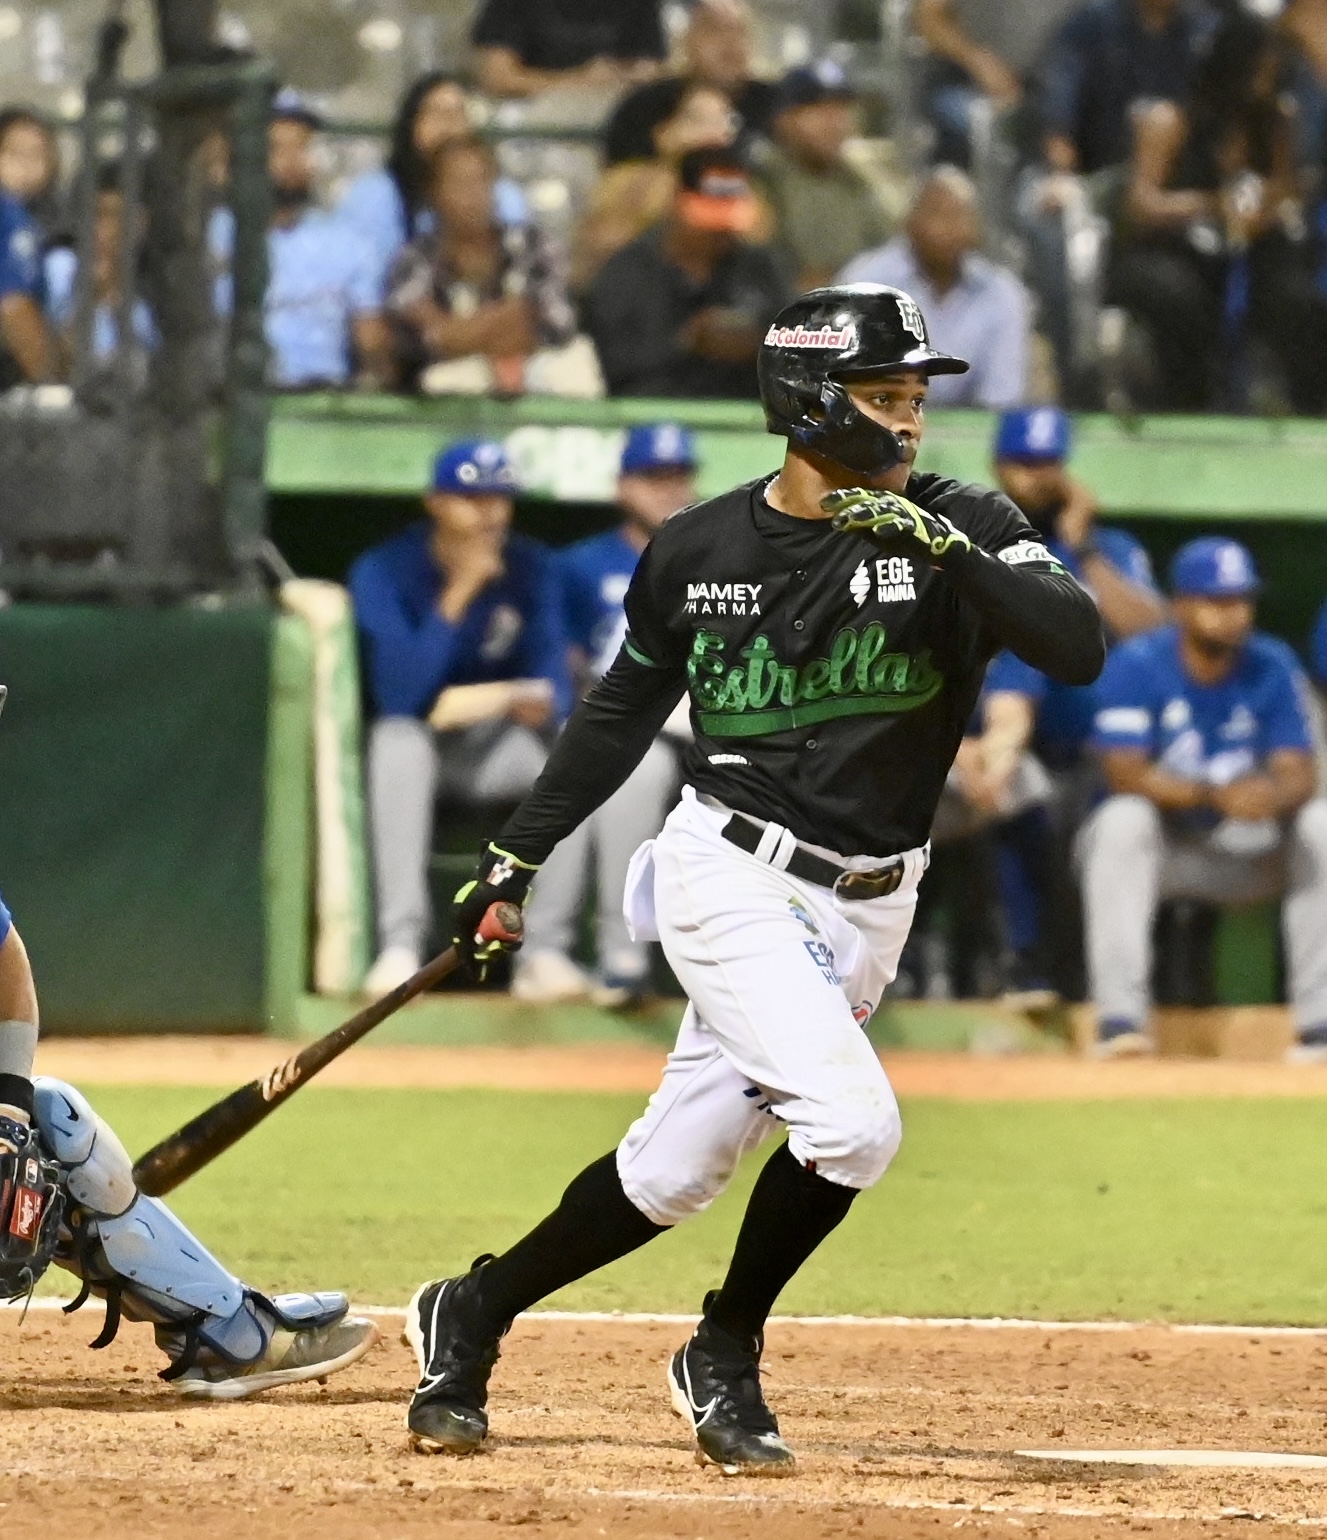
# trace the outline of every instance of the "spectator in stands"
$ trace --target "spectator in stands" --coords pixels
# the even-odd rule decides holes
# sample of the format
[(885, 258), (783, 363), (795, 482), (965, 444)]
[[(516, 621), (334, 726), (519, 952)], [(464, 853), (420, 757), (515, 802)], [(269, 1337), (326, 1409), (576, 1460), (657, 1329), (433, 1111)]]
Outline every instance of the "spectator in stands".
[[(434, 157), (444, 146), (473, 137), (472, 105), (463, 84), (453, 75), (438, 70), (421, 76), (404, 93), (393, 125), (386, 164), (356, 177), (336, 210), (373, 249), (385, 278), (400, 250), (410, 239), (433, 232), (436, 215), (431, 203)], [(524, 224), (529, 218), (528, 204), (518, 182), (500, 175), (494, 186), (494, 216), (503, 226)]]
[(313, 145), (322, 122), (293, 92), (282, 91), (275, 101), (269, 133), (269, 163), (275, 205), (268, 242), (269, 279), (266, 303), (266, 333), (271, 353), (269, 365), (272, 385), (287, 389), (336, 388), (352, 382), (381, 386), (390, 375), (390, 339), (382, 313), (382, 297), (378, 269), (371, 249), (342, 220), (315, 205)]
[(930, 52), (924, 76), (925, 112), (935, 135), (932, 160), (970, 168), (974, 117), (980, 102), (994, 115), (1007, 113), (1022, 105), (1029, 76), (1056, 26), (1075, 5), (1077, 0), (1008, 0), (996, 5), (987, 0), (919, 0), (913, 14), (913, 27)]
[(932, 405), (974, 405), (1000, 409), (1018, 405), (1027, 398), (1032, 302), (1016, 275), (980, 254), (981, 223), (976, 190), (969, 176), (951, 165), (933, 168), (919, 187), (908, 216), (905, 234), (850, 261), (839, 275), (839, 283), (872, 282), (897, 287), (912, 295), (923, 309), (934, 345), (971, 361), (968, 374), (934, 377), (929, 398)]
[(1101, 389), (1097, 324), (1109, 228), (1117, 222), (1133, 135), (1132, 115), (1140, 103), (1183, 100), (1188, 95), (1196, 65), (1216, 24), (1216, 10), (1204, 0), (1090, 0), (1056, 31), (1037, 72), (1032, 115), (1040, 124), (1041, 167), (1030, 166), (1016, 194), (1017, 217), (1027, 254), (1026, 275), (1040, 302), (1042, 325), (1053, 347), (1062, 391), (1067, 399), (1095, 404)]
[(527, 363), (540, 347), (565, 343), (574, 335), (577, 323), (567, 295), (562, 254), (534, 224), (501, 226), (494, 213), (494, 190), (499, 175), (492, 148), (477, 139), (446, 144), (435, 156), (430, 201), (435, 218), (433, 232), (411, 240), (398, 258), (390, 278), (387, 306), (395, 334), (398, 377), (431, 393), (478, 392), (518, 393), (525, 388)]
[[(1068, 881), (1070, 850), (1095, 785), (1095, 768), (1086, 750), (1094, 715), (1095, 687), (1061, 686), (1005, 652), (988, 669), (982, 706), (983, 732), (965, 740), (960, 756), (962, 783), (968, 798), (996, 822), (997, 868), (1011, 961), (1010, 984), (1028, 1002), (1047, 993), (1066, 994), (1074, 989), (1069, 961), (1077, 951), (1076, 902)], [(1167, 617), (1145, 549), (1127, 532), (1098, 524), (1095, 495), (1067, 469), (1072, 437), (1068, 416), (1055, 406), (1016, 409), (1001, 416), (993, 449), (997, 483), (1026, 516), (1047, 548), (1096, 598), (1109, 644), (1157, 628)]]
[(682, 42), (682, 76), (664, 78), (638, 87), (620, 101), (606, 127), (604, 148), (606, 164), (648, 159), (655, 153), (654, 134), (659, 124), (676, 110), (678, 82), (705, 84), (725, 93), (737, 115), (739, 139), (745, 149), (749, 140), (768, 133), (775, 95), (774, 85), (752, 76), (753, 38), (751, 16), (746, 0), (699, 0), (692, 8)]
[(855, 94), (842, 69), (827, 60), (815, 66), (790, 70), (780, 83), (771, 125), (774, 144), (761, 164), (761, 176), (775, 209), (775, 242), (795, 274), (799, 291), (827, 284), (852, 256), (886, 242), (895, 227), (869, 182), (846, 158), (845, 147), (855, 130)]
[(742, 240), (758, 218), (759, 208), (746, 162), (733, 151), (697, 150), (682, 158), (679, 185), (668, 219), (613, 256), (592, 282), (584, 307), (586, 327), (595, 342), (610, 395), (753, 398), (758, 394), (754, 359), (769, 322), (790, 294), (781, 266), (770, 249)]
[(61, 234), (64, 219), (58, 179), (60, 170), (58, 143), (48, 122), (32, 108), (19, 106), (0, 110), (0, 190), (20, 202), (47, 241)]
[(1039, 111), (1044, 133), (1042, 152), (1051, 170), (1089, 174), (1124, 165), (1130, 157), (1133, 109), (1141, 102), (1185, 100), (1198, 62), (1217, 23), (1217, 12), (1201, 0), (1090, 0), (1055, 33), (1039, 73)]
[(19, 384), (51, 380), (57, 375), (59, 355), (56, 343), (43, 311), (45, 300), (41, 233), (22, 203), (9, 192), (0, 191), (0, 390)]
[[(650, 991), (648, 946), (632, 939), (621, 909), (628, 865), (637, 847), (657, 834), (677, 790), (677, 736), (690, 734), (685, 701), (617, 794), (558, 845), (541, 870), (526, 910), (525, 944), (517, 959), (511, 992), (518, 998), (542, 1002), (588, 994), (597, 1005), (620, 1006), (640, 999)], [(559, 551), (566, 631), (584, 684), (594, 683), (613, 662), (627, 633), (623, 598), (644, 547), (670, 516), (697, 498), (693, 435), (674, 423), (656, 423), (631, 429), (623, 449), (616, 501), (622, 519), (616, 527)], [(592, 981), (571, 958), (592, 859), (595, 872), (598, 976)]]
[[(92, 300), (90, 351), (93, 361), (103, 364), (116, 353), (125, 296), (125, 270), (136, 276), (140, 230), (127, 229), (125, 201), (118, 166), (112, 163), (99, 168), (93, 228)], [(60, 245), (48, 252), (44, 263), (48, 315), (61, 336), (66, 354), (72, 355), (75, 344), (77, 256), (69, 246)], [(138, 384), (145, 380), (147, 353), (157, 344), (157, 331), (150, 311), (142, 296), (130, 293), (128, 306), (135, 349), (127, 371)], [(126, 241), (134, 250), (126, 254)]]
[(1107, 296), (1144, 324), (1156, 355), (1155, 393), (1138, 404), (1161, 410), (1243, 409), (1248, 403), (1250, 337), (1255, 335), (1278, 361), (1290, 403), (1299, 413), (1318, 413), (1327, 401), (1327, 303), (1315, 288), (1304, 251), (1287, 235), (1287, 221), (1301, 222), (1291, 111), (1279, 88), (1277, 38), (1261, 18), (1236, 10), (1222, 24), (1201, 62), (1187, 105), (1156, 101), (1138, 111), (1123, 230), (1111, 264)]
[(477, 52), (478, 80), (485, 93), (498, 97), (530, 97), (553, 87), (614, 90), (649, 79), (659, 72), (667, 52), (659, 14), (659, 0), (497, 0), (484, 0), (472, 25), (471, 40)]
[(1131, 639), (1111, 654), (1099, 684), (1094, 738), (1110, 793), (1085, 826), (1080, 845), (1090, 993), (1098, 1014), (1098, 1052), (1108, 1056), (1149, 1051), (1147, 1028), (1152, 926), (1160, 899), (1183, 896), (1220, 904), (1253, 902), (1281, 894), (1290, 995), (1303, 1056), (1327, 1056), (1327, 805), (1314, 797), (1315, 771), (1306, 682), (1291, 649), (1254, 628), (1258, 578), (1250, 552), (1231, 540), (1208, 537), (1181, 547), (1171, 569), (1175, 624)]
[(607, 168), (594, 188), (575, 236), (573, 282), (582, 291), (608, 258), (666, 217), (676, 192), (678, 169), (683, 156), (694, 149), (729, 147), (734, 141), (739, 123), (728, 97), (718, 88), (702, 82), (672, 80), (658, 83), (675, 96), (675, 109), (654, 126), (651, 158), (620, 162)]
[(460, 442), (438, 455), (424, 506), (428, 517), (358, 557), (348, 577), (373, 715), (368, 744), (368, 789), (377, 901), (378, 956), (364, 987), (374, 997), (386, 993), (418, 969), (431, 925), (428, 873), (438, 798), (482, 803), (515, 799), (529, 789), (545, 761), (550, 730), (571, 705), (557, 583), (548, 551), (510, 530), (516, 482), (501, 444), (477, 440)]

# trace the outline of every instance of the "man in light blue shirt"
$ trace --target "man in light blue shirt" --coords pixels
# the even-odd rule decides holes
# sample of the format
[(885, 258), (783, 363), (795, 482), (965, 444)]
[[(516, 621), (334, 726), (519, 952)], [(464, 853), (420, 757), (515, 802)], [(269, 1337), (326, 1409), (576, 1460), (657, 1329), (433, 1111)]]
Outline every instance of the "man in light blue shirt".
[(980, 221), (977, 194), (971, 179), (952, 166), (934, 168), (919, 188), (910, 211), (904, 235), (852, 259), (837, 276), (836, 283), (872, 282), (896, 287), (913, 296), (924, 313), (935, 348), (971, 361), (969, 373), (933, 377), (928, 402), (930, 406), (974, 406), (1001, 410), (1020, 405), (1027, 399), (1032, 303), (1027, 290), (1013, 273), (980, 255)]
[(1160, 898), (1191, 897), (1219, 904), (1246, 903), (1281, 895), (1289, 988), (1302, 1058), (1327, 1058), (1327, 804), (1317, 795), (1307, 680), (1288, 645), (1253, 629), (1259, 578), (1248, 550), (1231, 540), (1208, 536), (1181, 547), (1171, 570), (1176, 624), (1134, 637), (1114, 650), (1098, 683), (1093, 738), (1111, 794), (1084, 827), (1080, 850), (1090, 992), (1098, 1013), (1099, 1052), (1109, 1055), (1145, 1051), (1152, 924)]
[(355, 382), (380, 386), (390, 381), (390, 338), (382, 313), (382, 273), (373, 251), (346, 221), (313, 205), (314, 167), (312, 149), (321, 121), (292, 93), (283, 91), (276, 99), (269, 134), (269, 163), (275, 206), (268, 242), (269, 280), (265, 309), (270, 383), (281, 389), (337, 388)]

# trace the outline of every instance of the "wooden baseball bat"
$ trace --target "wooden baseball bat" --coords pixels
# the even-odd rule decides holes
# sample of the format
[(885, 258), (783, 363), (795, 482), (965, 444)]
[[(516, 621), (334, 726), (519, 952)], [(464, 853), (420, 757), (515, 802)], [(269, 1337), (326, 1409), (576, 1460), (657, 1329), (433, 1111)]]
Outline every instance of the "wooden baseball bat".
[[(300, 1050), (266, 1075), (236, 1089), (152, 1147), (135, 1164), (132, 1172), (140, 1190), (151, 1197), (165, 1195), (212, 1161), (248, 1133), (322, 1069), (406, 1003), (453, 972), (461, 962), (454, 945), (424, 965), (406, 981), (328, 1033)], [(521, 937), (522, 919), (518, 906), (501, 901), (489, 907), (477, 931), (484, 940), (515, 941)]]

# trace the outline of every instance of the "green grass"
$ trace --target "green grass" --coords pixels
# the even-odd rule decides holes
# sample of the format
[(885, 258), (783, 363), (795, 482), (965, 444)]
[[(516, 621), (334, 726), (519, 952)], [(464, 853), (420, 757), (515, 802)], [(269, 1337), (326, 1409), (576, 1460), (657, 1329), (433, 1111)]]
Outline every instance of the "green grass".
[[(779, 1302), (781, 1311), (1321, 1323), (1327, 1318), (1327, 1110), (1322, 1101), (1194, 1101), (985, 1104), (919, 1101), (906, 1105), (904, 1149), (883, 1184), (864, 1197)], [(575, 1170), (613, 1145), (642, 1103), (641, 1097), (486, 1091), (347, 1091), (312, 1088), (171, 1198), (174, 1205), (226, 1262), (260, 1287), (345, 1287), (360, 1301), (403, 1302), (422, 1278), (457, 1269), (483, 1250), (501, 1249), (550, 1208)], [(554, 1299), (566, 1308), (690, 1311), (721, 1275), (756, 1164), (749, 1161), (731, 1190), (710, 1212)], [(136, 1153), (212, 1099), (207, 1091), (107, 1088), (89, 1094)], [(68, 1287), (54, 1271), (45, 1286)]]

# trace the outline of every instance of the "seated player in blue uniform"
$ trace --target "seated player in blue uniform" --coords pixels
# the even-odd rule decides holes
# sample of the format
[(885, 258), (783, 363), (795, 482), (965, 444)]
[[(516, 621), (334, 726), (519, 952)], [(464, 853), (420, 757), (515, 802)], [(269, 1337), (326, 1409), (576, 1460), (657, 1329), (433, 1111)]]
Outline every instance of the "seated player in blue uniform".
[[(565, 999), (588, 993), (598, 1005), (622, 1005), (648, 992), (649, 948), (631, 937), (621, 909), (629, 862), (636, 849), (659, 831), (677, 790), (678, 768), (674, 742), (690, 735), (685, 713), (677, 711), (623, 786), (558, 846), (543, 867), (526, 910), (525, 943), (516, 960), (512, 994), (529, 1001)], [(670, 515), (697, 499), (695, 442), (688, 430), (670, 422), (632, 428), (623, 448), (616, 497), (622, 521), (612, 529), (572, 545), (558, 553), (566, 630), (585, 687), (602, 677), (618, 653), (628, 629), (623, 601), (642, 551)], [(592, 856), (596, 873), (598, 978), (592, 982), (570, 958)]]
[[(1010, 998), (1029, 1007), (1048, 1003), (1059, 993), (1076, 991), (1077, 909), (1068, 863), (1072, 840), (1089, 806), (1095, 771), (1086, 747), (1092, 728), (1095, 687), (1057, 683), (1005, 651), (988, 668), (983, 698), (981, 735), (966, 742), (958, 761), (967, 798), (997, 821), (997, 871), (1010, 953)], [(1069, 416), (1058, 407), (1045, 406), (1008, 411), (1000, 418), (994, 446), (994, 467), (999, 485), (1037, 529), (1051, 553), (1096, 599), (1110, 645), (1162, 624), (1167, 614), (1144, 547), (1128, 533), (1098, 523), (1096, 497), (1067, 468), (1072, 443)]]
[(115, 1338), (121, 1319), (151, 1323), (168, 1363), (161, 1377), (190, 1399), (240, 1400), (276, 1386), (322, 1378), (360, 1359), (378, 1338), (370, 1320), (348, 1316), (346, 1295), (329, 1292), (267, 1296), (249, 1287), (214, 1258), (165, 1204), (138, 1191), (129, 1157), (115, 1133), (71, 1084), (32, 1072), (38, 1036), (38, 1003), (28, 956), (8, 909), (0, 899), (0, 1301), (26, 1297), (52, 1260), (82, 1282), (74, 1309), (94, 1294), (107, 1302), (104, 1328), (92, 1345), (102, 1348)]
[(1171, 568), (1175, 624), (1124, 642), (1109, 658), (1099, 683), (1093, 739), (1111, 793), (1086, 823), (1079, 843), (1090, 993), (1098, 1014), (1098, 1047), (1103, 1056), (1147, 1051), (1152, 924), (1160, 899), (1185, 896), (1219, 904), (1255, 902), (1281, 894), (1290, 996), (1299, 1038), (1297, 1057), (1327, 1057), (1327, 804), (1314, 795), (1316, 780), (1306, 678), (1289, 646), (1254, 629), (1258, 577), (1251, 554), (1235, 541), (1208, 536), (1179, 550)]
[(424, 505), (428, 516), (358, 557), (349, 578), (373, 717), (368, 744), (369, 807), (376, 887), (379, 954), (364, 987), (373, 996), (387, 993), (419, 967), (432, 924), (427, 870), (432, 848), (435, 803), (442, 797), (489, 804), (515, 800), (532, 786), (546, 759), (552, 731), (572, 705), (558, 584), (551, 552), (510, 529), (516, 481), (503, 447), (495, 442), (466, 439), (438, 455)]

